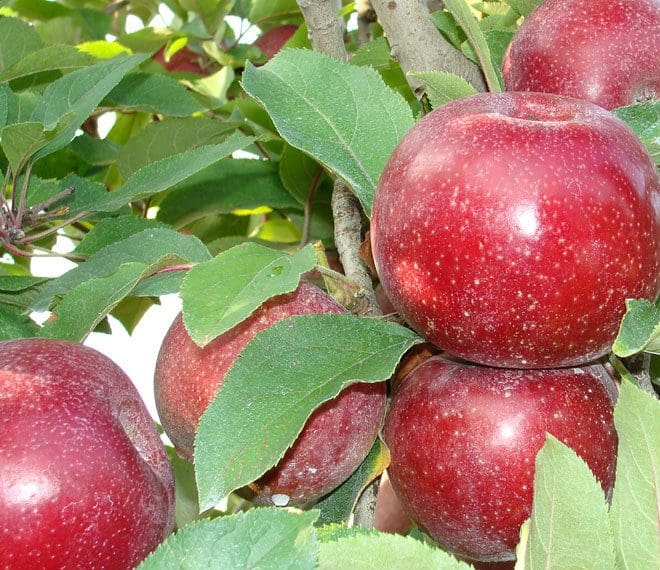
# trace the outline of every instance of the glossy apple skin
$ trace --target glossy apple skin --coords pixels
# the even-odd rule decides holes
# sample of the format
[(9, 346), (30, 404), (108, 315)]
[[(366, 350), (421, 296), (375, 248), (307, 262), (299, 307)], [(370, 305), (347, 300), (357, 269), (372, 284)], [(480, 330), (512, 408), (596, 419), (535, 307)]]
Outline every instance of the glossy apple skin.
[(410, 374), (395, 396), (386, 419), (384, 437), (393, 458), (388, 470), (392, 485), (405, 510), (416, 523), (440, 544), (456, 554), (470, 559), (495, 562), (513, 559), (521, 525), (531, 514), (535, 457), (549, 432), (570, 447), (585, 460), (609, 497), (614, 482), (617, 439), (613, 422), (613, 405), (617, 387), (602, 366), (545, 370), (513, 370), (462, 364), (434, 356)]
[(93, 349), (69, 342), (44, 339), (25, 339), (0, 342), (0, 522), (0, 561), (11, 570), (104, 568), (120, 570), (133, 568), (172, 531), (174, 513), (174, 483), (170, 465), (154, 424), (132, 383), (122, 370), (106, 357)]
[(297, 30), (299, 26), (291, 25), (284, 25), (269, 30), (261, 35), (254, 43), (268, 59), (272, 58), (281, 50), (284, 45)]
[[(162, 424), (180, 455), (192, 460), (195, 430), (201, 416), (221, 386), (226, 374), (246, 344), (259, 332), (287, 317), (318, 313), (345, 313), (345, 309), (320, 289), (302, 282), (296, 292), (271, 298), (246, 320), (200, 349), (186, 332), (179, 314), (165, 337), (157, 361), (155, 375), (155, 400)], [(348, 387), (335, 398), (323, 404), (310, 417), (298, 438), (277, 465), (249, 487), (250, 498), (260, 504), (273, 505), (272, 495), (288, 496), (288, 505), (306, 505), (331, 491), (347, 478), (366, 457), (382, 425), (386, 406), (386, 388), (384, 383), (372, 384), (357, 383)], [(269, 381), (265, 372), (264, 382)]]
[(515, 35), (505, 55), (502, 70), (507, 91), (533, 91), (560, 94), (590, 101), (610, 110), (642, 100), (657, 99), (660, 93), (660, 3), (656, 0), (545, 0), (524, 22)]
[(556, 95), (533, 93), (492, 93), (472, 96), (443, 106), (428, 114), (405, 136), (388, 161), (376, 191), (371, 232), (374, 259), (383, 289), (403, 318), (431, 342), (463, 359), (487, 365), (517, 368), (545, 368), (580, 365), (606, 354), (617, 332), (627, 298), (655, 299), (658, 291), (660, 264), (660, 200), (657, 173), (647, 153), (633, 133), (610, 113), (590, 103)]

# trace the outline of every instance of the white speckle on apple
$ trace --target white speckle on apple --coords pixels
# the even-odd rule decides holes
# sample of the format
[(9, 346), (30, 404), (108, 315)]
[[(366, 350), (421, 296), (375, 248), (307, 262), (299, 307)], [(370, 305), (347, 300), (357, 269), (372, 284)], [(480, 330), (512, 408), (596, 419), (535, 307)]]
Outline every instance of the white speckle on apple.
[(285, 494), (273, 494), (272, 497), (272, 501), (275, 506), (284, 507), (288, 505), (290, 500), (289, 496)]

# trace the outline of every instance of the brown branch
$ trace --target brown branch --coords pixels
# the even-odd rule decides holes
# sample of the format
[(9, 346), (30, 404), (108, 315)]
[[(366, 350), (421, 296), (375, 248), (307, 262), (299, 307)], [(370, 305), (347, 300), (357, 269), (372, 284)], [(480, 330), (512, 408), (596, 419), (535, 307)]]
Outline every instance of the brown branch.
[[(437, 71), (453, 73), (465, 79), (479, 91), (486, 91), (487, 87), (481, 69), (445, 40), (429, 18), (430, 13), (425, 0), (371, 0), (372, 5), (389, 40), (392, 58), (399, 62), (404, 73), (424, 71)], [(419, 79), (406, 75), (409, 85), (420, 99), (425, 90), (424, 83)]]
[(341, 60), (348, 60), (349, 56), (344, 44), (343, 35), (343, 24), (338, 16), (336, 0), (296, 0), (306, 23), (313, 48), (317, 51)]
[[(361, 208), (355, 196), (341, 179), (337, 179), (334, 186), (331, 203), (335, 228), (334, 232), (335, 242), (346, 277), (358, 286), (353, 305), (349, 307), (354, 313), (377, 316), (382, 314), (378, 307), (373, 290), (372, 280), (368, 269), (361, 258), (359, 251), (361, 241)], [(343, 40), (343, 26), (338, 14), (335, 0), (298, 0), (298, 4), (305, 20), (314, 50), (347, 62), (349, 56)]]
[(371, 25), (377, 21), (377, 17), (376, 13), (371, 5), (371, 0), (357, 0), (355, 8), (358, 16), (358, 41), (360, 45), (368, 43), (372, 38)]

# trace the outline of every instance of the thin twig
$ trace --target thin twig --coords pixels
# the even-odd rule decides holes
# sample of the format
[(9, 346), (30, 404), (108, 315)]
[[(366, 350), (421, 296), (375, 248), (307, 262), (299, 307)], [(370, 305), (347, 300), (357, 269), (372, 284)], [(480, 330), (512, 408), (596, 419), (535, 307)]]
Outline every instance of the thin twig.
[(19, 199), (19, 203), (16, 214), (15, 222), (18, 227), (20, 227), (22, 223), (26, 204), (27, 200), (28, 186), (34, 162), (30, 161), (27, 165), (23, 178)]
[(80, 213), (59, 225), (50, 228), (42, 232), (26, 236), (17, 242), (21, 244), (28, 244), (39, 240), (56, 233), (60, 230), (90, 215), (92, 212), (86, 211)]
[(259, 150), (262, 154), (266, 160), (271, 161), (272, 159), (270, 155), (261, 142), (255, 139), (254, 144)]

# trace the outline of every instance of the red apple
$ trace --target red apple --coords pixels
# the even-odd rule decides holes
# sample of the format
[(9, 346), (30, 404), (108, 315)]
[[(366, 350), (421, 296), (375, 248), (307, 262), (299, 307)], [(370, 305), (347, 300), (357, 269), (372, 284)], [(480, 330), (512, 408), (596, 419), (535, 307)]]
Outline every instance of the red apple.
[(170, 465), (154, 424), (132, 383), (117, 365), (93, 349), (69, 342), (44, 339), (24, 339), (0, 342), (0, 527), (0, 558), (4, 568), (27, 569), (133, 568), (172, 531), (174, 512), (174, 483)]
[(395, 534), (403, 534), (410, 529), (412, 522), (401, 506), (399, 501), (395, 494), (386, 471), (385, 471), (381, 478), (376, 501), (374, 513), (374, 528), (380, 531)]
[[(177, 317), (164, 340), (157, 360), (155, 376), (156, 405), (164, 428), (180, 454), (187, 459), (192, 459), (195, 430), (200, 418), (220, 387), (228, 371), (244, 347), (257, 333), (290, 316), (319, 313), (344, 313), (345, 309), (320, 289), (302, 282), (295, 292), (275, 297), (267, 301), (247, 319), (201, 348), (194, 343), (183, 326), (181, 316)], [(358, 384), (350, 385), (334, 399), (325, 403), (312, 414), (299, 437), (276, 466), (250, 486), (254, 501), (261, 504), (304, 505), (330, 492), (349, 476), (366, 457), (382, 424), (386, 403), (386, 389), (384, 383), (372, 384)], [(266, 370), (263, 379), (267, 382)]]
[(660, 264), (660, 197), (656, 169), (641, 143), (622, 121), (592, 103), (555, 95), (534, 93), (491, 93), (471, 96), (442, 106), (424, 117), (403, 139), (387, 163), (376, 192), (371, 230), (374, 259), (384, 291), (403, 318), (435, 345), (463, 358), (483, 364), (516, 368), (546, 368), (583, 364), (606, 353), (615, 337), (628, 298), (654, 299), (658, 293)]
[(657, 0), (545, 0), (524, 22), (515, 35), (505, 55), (502, 71), (507, 91), (534, 91), (560, 94), (590, 101), (608, 109), (657, 98), (660, 92), (660, 4)]
[(386, 419), (384, 434), (392, 459), (388, 470), (392, 485), (405, 510), (417, 525), (453, 553), (470, 559), (493, 562), (513, 559), (521, 525), (531, 514), (535, 457), (550, 433), (570, 447), (587, 462), (608, 496), (611, 492), (615, 471), (617, 438), (613, 422), (613, 405), (617, 388), (603, 366), (545, 370), (510, 370), (462, 364), (436, 356), (428, 360), (411, 373), (396, 394)]
[(168, 61), (165, 60), (165, 49), (164, 47), (154, 54), (153, 59), (158, 62), (169, 71), (174, 72), (183, 72), (194, 73), (200, 75), (206, 75), (208, 74), (200, 64), (201, 56), (196, 52), (185, 46), (170, 57)]
[(254, 43), (268, 59), (272, 58), (281, 50), (283, 46), (297, 30), (299, 26), (291, 25), (283, 25), (269, 30), (263, 33)]

